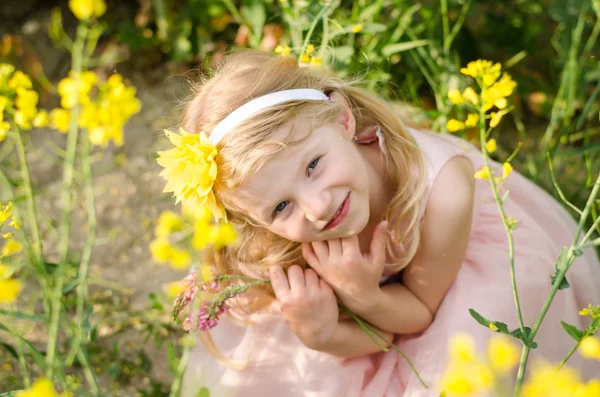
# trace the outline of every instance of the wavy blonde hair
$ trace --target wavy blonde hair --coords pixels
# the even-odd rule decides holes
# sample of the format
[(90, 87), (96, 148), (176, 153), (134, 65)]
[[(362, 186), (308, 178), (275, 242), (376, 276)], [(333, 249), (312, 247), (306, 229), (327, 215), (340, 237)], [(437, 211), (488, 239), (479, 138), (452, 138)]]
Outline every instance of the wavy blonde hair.
[[(395, 193), (385, 213), (391, 232), (388, 237), (387, 246), (396, 264), (391, 270), (399, 270), (409, 262), (416, 252), (419, 241), (419, 203), (427, 184), (424, 163), (419, 149), (405, 127), (410, 122), (402, 109), (383, 100), (373, 93), (357, 86), (357, 81), (345, 81), (323, 68), (299, 67), (297, 59), (254, 50), (243, 50), (228, 54), (212, 76), (197, 84), (185, 109), (182, 124), (187, 132), (204, 131), (207, 135), (230, 113), (253, 98), (277, 91), (301, 88), (312, 88), (327, 94), (336, 91), (345, 98), (356, 118), (356, 131), (371, 125), (378, 125), (384, 130), (384, 141), (389, 178)], [(269, 231), (255, 222), (229, 199), (227, 192), (241, 186), (271, 158), (290, 144), (293, 132), (282, 142), (271, 138), (272, 132), (288, 123), (294, 124), (300, 115), (308, 116), (316, 123), (336, 122), (344, 108), (337, 102), (307, 101), (300, 100), (288, 102), (266, 109), (239, 125), (217, 144), (218, 154), (216, 158), (218, 172), (214, 187), (215, 196), (224, 204), (229, 222), (235, 226), (239, 236), (238, 244), (217, 250), (207, 250), (205, 259), (223, 273), (265, 277), (271, 264), (305, 264), (299, 245)], [(273, 294), (267, 286), (268, 296)]]

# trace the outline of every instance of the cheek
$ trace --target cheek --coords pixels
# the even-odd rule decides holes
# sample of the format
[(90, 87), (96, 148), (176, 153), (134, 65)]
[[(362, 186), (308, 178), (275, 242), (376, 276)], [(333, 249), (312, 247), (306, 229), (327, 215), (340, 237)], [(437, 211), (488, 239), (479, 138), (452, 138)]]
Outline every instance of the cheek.
[(278, 235), (288, 240), (299, 243), (311, 241), (307, 229), (303, 228), (301, 224), (297, 223), (294, 224), (290, 223), (286, 223), (284, 224), (278, 225), (275, 227), (269, 228), (269, 230)]

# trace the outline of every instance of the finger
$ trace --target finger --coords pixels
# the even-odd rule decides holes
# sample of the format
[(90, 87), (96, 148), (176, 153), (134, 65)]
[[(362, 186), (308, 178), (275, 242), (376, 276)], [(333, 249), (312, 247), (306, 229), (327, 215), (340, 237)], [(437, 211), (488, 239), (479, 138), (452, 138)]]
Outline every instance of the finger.
[(381, 221), (375, 229), (371, 243), (370, 250), (371, 257), (374, 264), (380, 264), (385, 263), (386, 257), (386, 240), (385, 236), (388, 224), (388, 221)]
[(304, 275), (306, 286), (306, 288), (307, 292), (311, 293), (312, 292), (316, 292), (319, 288), (319, 278), (317, 274), (314, 270), (309, 268), (304, 270)]
[(359, 242), (358, 235), (355, 235), (350, 237), (344, 238), (341, 239), (342, 255), (347, 256), (352, 256), (361, 254)]
[(286, 276), (283, 270), (281, 265), (275, 264), (270, 267), (270, 272), (271, 284), (275, 294), (278, 299), (290, 293), (290, 287)]
[(290, 287), (290, 293), (300, 293), (305, 290), (305, 286), (304, 273), (302, 268), (298, 265), (294, 265), (288, 268), (287, 274)]
[(333, 289), (331, 287), (327, 282), (327, 281), (322, 278), (319, 278), (319, 288), (323, 291), (329, 292), (333, 293)]
[(301, 246), (302, 255), (309, 265), (318, 272), (320, 272), (320, 263), (310, 243), (303, 243)]
[(324, 241), (315, 241), (311, 243), (314, 251), (317, 257), (317, 258), (321, 264), (326, 262), (329, 257), (329, 251), (328, 244)]
[(341, 258), (342, 254), (342, 247), (340, 239), (330, 239), (332, 240), (327, 240), (327, 242), (329, 254), (328, 258), (330, 263), (338, 263)]

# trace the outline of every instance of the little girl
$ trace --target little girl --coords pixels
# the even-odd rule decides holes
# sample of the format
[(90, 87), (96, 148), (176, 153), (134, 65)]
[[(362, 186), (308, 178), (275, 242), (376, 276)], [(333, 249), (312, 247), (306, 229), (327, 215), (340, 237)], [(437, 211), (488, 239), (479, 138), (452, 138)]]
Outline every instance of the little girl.
[[(186, 108), (182, 129), (190, 133), (203, 133), (216, 148), (216, 180), (205, 198), (235, 226), (239, 236), (238, 244), (211, 253), (219, 272), (272, 279), (271, 300), (248, 316), (252, 325), (223, 319), (211, 333), (219, 354), (198, 347), (192, 356), (185, 379), (185, 396), (195, 396), (201, 387), (208, 387), (212, 396), (384, 396), (395, 397), (440, 396), (436, 383), (447, 364), (447, 340), (456, 333), (467, 332), (474, 336), (481, 352), (492, 332), (474, 321), (467, 309), (472, 308), (488, 318), (518, 327), (509, 273), (508, 246), (504, 228), (487, 181), (474, 179), (473, 173), (484, 165), (480, 153), (466, 141), (413, 128), (402, 112), (370, 92), (343, 81), (319, 68), (300, 68), (295, 59), (254, 51), (242, 51), (228, 56), (214, 76), (200, 86)], [(550, 276), (562, 246), (570, 244), (577, 226), (566, 211), (548, 194), (515, 172), (502, 185), (511, 192), (504, 204), (506, 212), (520, 222), (514, 234), (516, 274), (525, 325), (532, 325), (551, 289)], [(590, 303), (600, 304), (600, 265), (591, 249), (576, 261), (567, 276), (571, 287), (558, 293), (536, 338), (539, 347), (531, 352), (530, 361), (540, 357), (557, 362), (564, 358), (574, 343), (560, 326), (561, 319), (582, 328), (587, 323), (576, 313)], [(339, 315), (338, 300), (365, 320), (405, 352), (430, 388), (424, 388), (405, 361), (394, 349), (383, 352), (353, 320)], [(586, 369), (596, 374), (600, 369), (586, 362)], [(584, 368), (574, 355), (570, 364)], [(231, 364), (245, 362), (243, 370)]]

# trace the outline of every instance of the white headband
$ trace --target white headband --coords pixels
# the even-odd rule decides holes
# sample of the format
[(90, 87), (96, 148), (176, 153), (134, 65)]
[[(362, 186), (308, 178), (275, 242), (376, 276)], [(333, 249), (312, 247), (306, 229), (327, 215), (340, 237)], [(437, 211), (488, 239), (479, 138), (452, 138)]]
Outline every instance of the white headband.
[(285, 90), (272, 93), (259, 97), (248, 102), (235, 110), (219, 123), (210, 134), (208, 138), (212, 145), (216, 146), (223, 137), (226, 134), (240, 123), (256, 114), (264, 109), (271, 107), (284, 102), (296, 100), (321, 100), (325, 101), (329, 100), (328, 96), (316, 89), (293, 89), (289, 90)]

